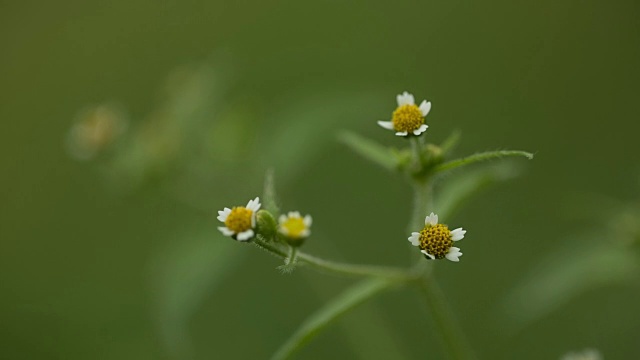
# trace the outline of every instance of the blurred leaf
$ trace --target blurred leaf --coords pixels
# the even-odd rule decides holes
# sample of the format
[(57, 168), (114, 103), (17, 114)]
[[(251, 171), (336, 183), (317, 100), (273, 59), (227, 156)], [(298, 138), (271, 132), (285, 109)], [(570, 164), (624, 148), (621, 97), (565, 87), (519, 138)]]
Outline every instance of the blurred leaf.
[(457, 130), (456, 130), (446, 138), (440, 146), (441, 149), (444, 154), (446, 154), (454, 150), (458, 144), (460, 140), (461, 136), (461, 132)]
[(523, 327), (535, 321), (556, 310), (586, 291), (618, 283), (625, 283), (638, 278), (640, 269), (638, 256), (624, 247), (616, 247), (601, 238), (596, 238), (593, 243), (582, 239), (565, 245), (541, 262), (539, 266), (525, 279), (518, 285), (511, 289), (502, 304), (504, 308), (497, 311), (504, 311), (511, 324), (517, 327)]
[(501, 151), (492, 151), (479, 153), (466, 157), (450, 161), (436, 167), (435, 172), (442, 172), (448, 170), (475, 163), (504, 157), (519, 156), (525, 157), (529, 159), (533, 159), (534, 155), (531, 153), (523, 151), (507, 150), (503, 150)]
[(392, 286), (392, 282), (381, 279), (368, 279), (360, 282), (348, 289), (336, 298), (328, 302), (321, 308), (309, 317), (292, 336), (272, 357), (273, 360), (288, 359), (312, 339), (332, 322), (342, 315), (370, 298)]
[(347, 131), (343, 131), (338, 136), (339, 140), (350, 148), (355, 152), (370, 161), (388, 170), (393, 171), (397, 166), (397, 162), (396, 158), (391, 150), (373, 141), (351, 132)]
[(453, 178), (447, 180), (437, 192), (435, 199), (435, 211), (444, 219), (450, 219), (466, 203), (475, 196), (494, 184), (514, 178), (520, 173), (519, 167), (511, 163), (504, 163), (496, 166), (488, 167), (465, 172)]
[(158, 254), (152, 263), (151, 269), (156, 305), (156, 314), (160, 332), (169, 353), (176, 358), (184, 359), (190, 357), (191, 347), (188, 331), (188, 323), (191, 317), (206, 297), (211, 295), (222, 281), (235, 267), (241, 258), (239, 248), (235, 242), (208, 230), (198, 234), (188, 234), (181, 237), (162, 253)]
[(256, 146), (260, 149), (258, 162), (273, 166), (278, 173), (280, 181), (286, 183), (289, 179), (294, 177), (317, 156), (322, 153), (324, 149), (332, 144), (330, 140), (350, 119), (363, 117), (362, 109), (371, 109), (373, 104), (379, 103), (377, 94), (371, 93), (333, 93), (318, 95), (305, 99), (297, 99), (291, 102), (283, 112), (276, 115), (277, 119), (270, 122), (276, 124), (273, 129), (268, 129), (268, 133), (273, 135), (259, 138), (262, 142)]
[(263, 197), (264, 208), (268, 211), (274, 216), (278, 217), (280, 210), (278, 204), (275, 187), (274, 170), (271, 168), (266, 171), (264, 184)]

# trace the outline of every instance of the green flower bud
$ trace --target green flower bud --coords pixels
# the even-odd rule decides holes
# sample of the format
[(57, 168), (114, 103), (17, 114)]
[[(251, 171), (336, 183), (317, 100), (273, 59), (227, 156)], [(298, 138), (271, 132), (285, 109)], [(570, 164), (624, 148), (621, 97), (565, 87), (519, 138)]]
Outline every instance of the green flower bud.
[(276, 221), (272, 215), (269, 211), (263, 209), (258, 211), (256, 215), (257, 217), (257, 233), (263, 236), (267, 241), (272, 239), (276, 236), (278, 225)]

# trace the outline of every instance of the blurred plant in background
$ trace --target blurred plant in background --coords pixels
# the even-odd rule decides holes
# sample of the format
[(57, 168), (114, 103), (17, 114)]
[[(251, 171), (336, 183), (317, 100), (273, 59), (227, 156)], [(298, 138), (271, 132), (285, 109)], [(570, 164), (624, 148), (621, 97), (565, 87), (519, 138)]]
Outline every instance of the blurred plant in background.
[(583, 218), (587, 220), (583, 231), (572, 235), (565, 239), (558, 239), (558, 244), (554, 252), (541, 259), (534, 269), (507, 293), (499, 308), (506, 309), (507, 325), (519, 330), (543, 319), (590, 290), (602, 290), (614, 285), (627, 286), (637, 286), (640, 277), (640, 208), (637, 202), (626, 203), (598, 195), (575, 195), (563, 203), (572, 218)]

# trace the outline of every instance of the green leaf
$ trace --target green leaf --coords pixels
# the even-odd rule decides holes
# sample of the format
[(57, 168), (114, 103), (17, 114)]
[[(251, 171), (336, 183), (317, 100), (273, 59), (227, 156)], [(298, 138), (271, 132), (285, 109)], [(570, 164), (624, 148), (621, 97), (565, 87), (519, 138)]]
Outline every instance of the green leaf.
[(351, 132), (345, 131), (337, 135), (340, 141), (352, 149), (352, 150), (366, 159), (388, 170), (392, 171), (397, 168), (397, 161), (393, 151), (373, 141)]
[(435, 168), (435, 172), (441, 172), (459, 167), (476, 163), (495, 159), (505, 157), (520, 156), (525, 157), (529, 159), (533, 159), (534, 155), (531, 153), (523, 151), (509, 150), (502, 150), (500, 151), (492, 151), (479, 153), (466, 157), (450, 161), (443, 164)]
[(272, 168), (267, 170), (265, 177), (263, 195), (263, 200), (264, 208), (272, 214), (277, 217), (279, 215), (280, 211), (276, 194), (275, 185), (274, 175), (274, 171)]
[(449, 179), (438, 189), (435, 201), (435, 211), (443, 219), (449, 219), (472, 198), (493, 185), (516, 177), (520, 172), (519, 167), (515, 166), (511, 163), (504, 163), (498, 165), (469, 171), (465, 171), (462, 175)]
[(460, 131), (456, 130), (446, 139), (443, 142), (440, 146), (442, 152), (446, 154), (454, 150), (457, 145), (460, 141), (461, 135)]
[(272, 360), (279, 360), (288, 359), (318, 334), (339, 317), (377, 294), (391, 287), (393, 282), (386, 280), (373, 278), (361, 281), (352, 287), (348, 289), (336, 298), (326, 304), (308, 318), (280, 349), (272, 356)]

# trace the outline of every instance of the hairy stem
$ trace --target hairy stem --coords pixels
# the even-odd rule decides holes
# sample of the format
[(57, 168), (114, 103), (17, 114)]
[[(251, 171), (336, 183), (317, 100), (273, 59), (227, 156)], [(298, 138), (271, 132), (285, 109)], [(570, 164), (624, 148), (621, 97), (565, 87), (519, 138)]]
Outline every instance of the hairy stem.
[[(340, 263), (323, 259), (298, 251), (296, 257), (298, 264), (310, 266), (322, 271), (344, 275), (357, 276), (370, 276), (400, 281), (409, 281), (414, 280), (419, 276), (414, 271), (391, 267), (352, 264)], [(257, 238), (252, 241), (259, 247), (281, 258), (286, 259), (289, 255), (287, 250), (278, 244), (271, 242), (267, 242), (261, 239)]]

